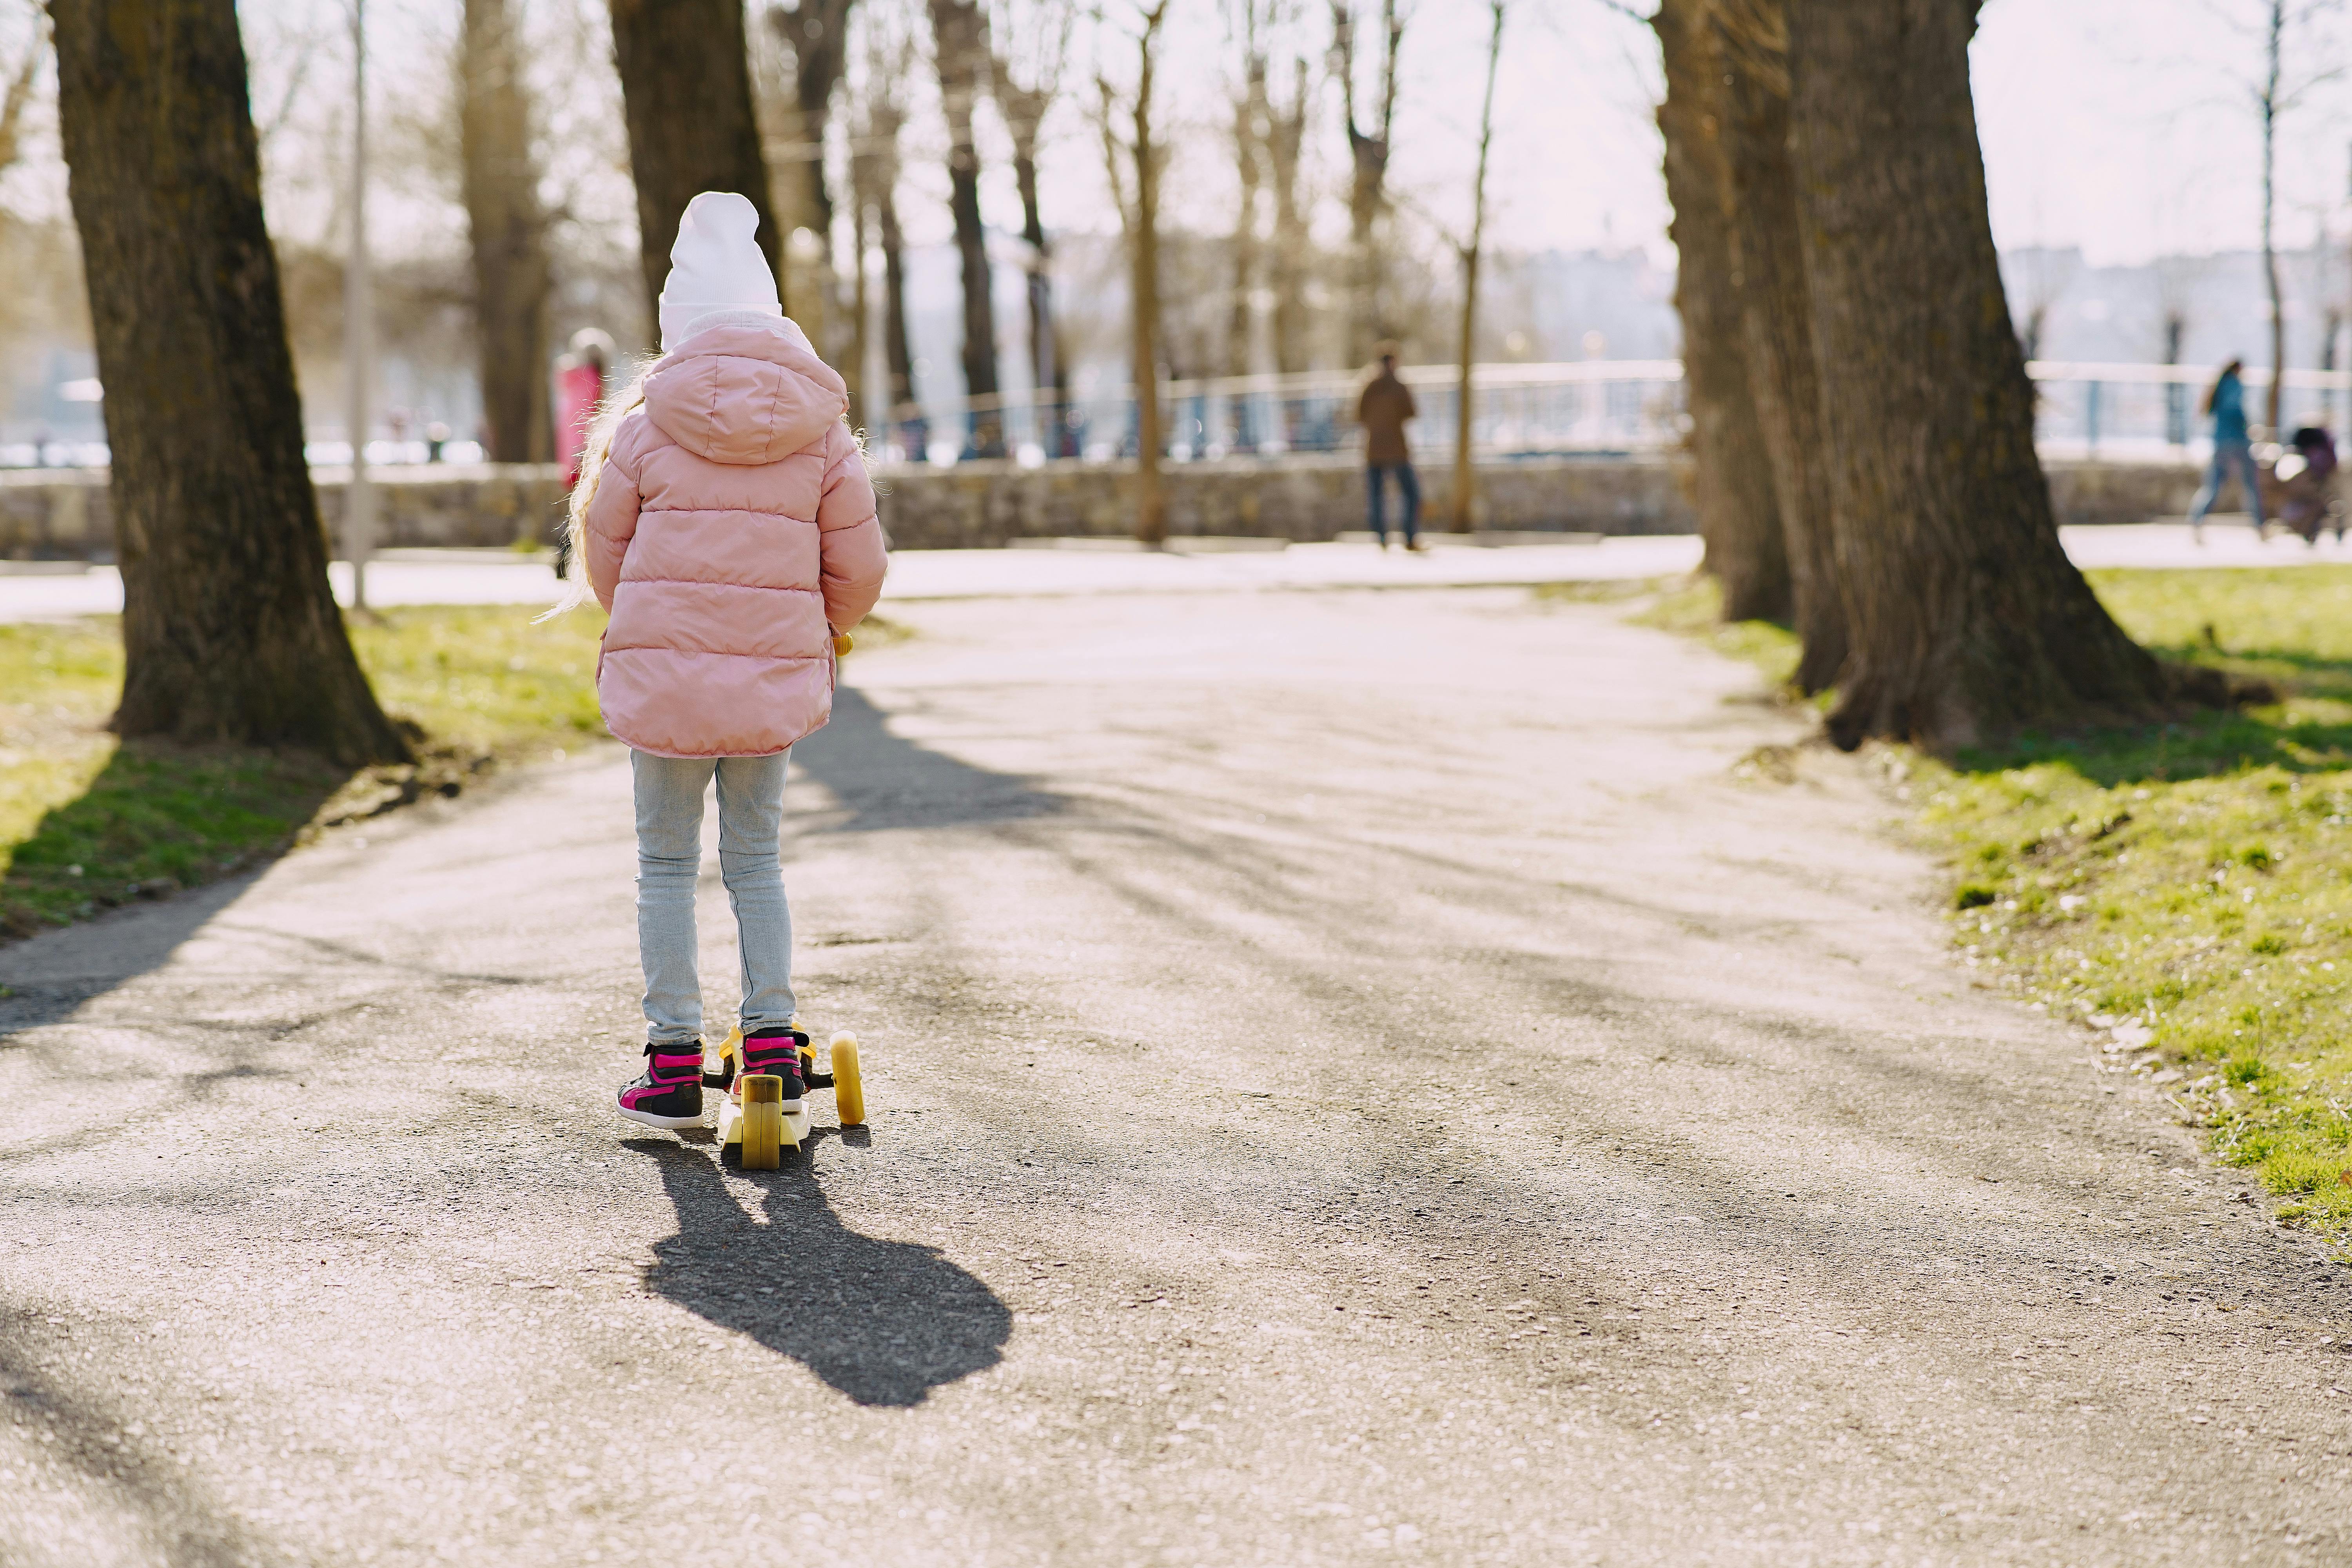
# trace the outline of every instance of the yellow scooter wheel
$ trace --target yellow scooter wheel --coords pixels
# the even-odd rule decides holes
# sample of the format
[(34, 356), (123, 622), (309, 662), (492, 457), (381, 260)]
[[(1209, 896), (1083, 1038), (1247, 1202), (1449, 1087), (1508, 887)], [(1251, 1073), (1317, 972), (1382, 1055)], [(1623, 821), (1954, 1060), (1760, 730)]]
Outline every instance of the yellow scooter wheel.
[(784, 1131), (780, 1079), (772, 1074), (747, 1075), (740, 1081), (742, 1121), (740, 1152), (741, 1167), (746, 1170), (774, 1170), (780, 1167)]
[(854, 1035), (845, 1031), (835, 1035), (830, 1045), (831, 1068), (839, 1124), (845, 1127), (863, 1125), (866, 1120), (857, 1043)]

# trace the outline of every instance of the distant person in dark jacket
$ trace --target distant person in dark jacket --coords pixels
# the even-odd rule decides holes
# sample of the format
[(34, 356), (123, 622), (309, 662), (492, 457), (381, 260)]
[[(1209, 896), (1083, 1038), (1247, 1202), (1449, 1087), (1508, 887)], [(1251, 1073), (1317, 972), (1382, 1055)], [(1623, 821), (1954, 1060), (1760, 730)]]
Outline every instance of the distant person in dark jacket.
[(1402, 532), (1407, 551), (1423, 550), (1418, 540), (1420, 493), (1405, 433), (1405, 425), (1418, 415), (1411, 392), (1395, 374), (1397, 345), (1385, 342), (1380, 345), (1379, 372), (1363, 388), (1356, 416), (1365, 430), (1369, 525), (1384, 551), (1389, 545), (1385, 519), (1385, 476), (1393, 472), (1403, 504)]
[(2212, 419), (2212, 451), (2205, 481), (2195, 498), (2188, 519), (2196, 542), (2202, 543), (2202, 522), (2233, 471), (2240, 480), (2258, 538), (2264, 534), (2265, 524), (2259, 474), (2252, 451), (2242, 377), (2242, 361), (2234, 358), (2222, 367), (2205, 396), (2201, 408)]

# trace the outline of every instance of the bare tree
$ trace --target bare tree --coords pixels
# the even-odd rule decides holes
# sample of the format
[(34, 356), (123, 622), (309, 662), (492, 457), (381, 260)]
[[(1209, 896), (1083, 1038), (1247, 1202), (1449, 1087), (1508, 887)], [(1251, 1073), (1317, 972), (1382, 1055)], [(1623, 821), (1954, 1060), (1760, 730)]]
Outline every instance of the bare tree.
[(1479, 122), (1478, 151), (1472, 191), (1473, 207), (1468, 240), (1460, 250), (1464, 287), (1459, 339), (1457, 432), (1453, 480), (1450, 491), (1452, 531), (1469, 532), (1474, 525), (1475, 468), (1472, 460), (1474, 414), (1473, 370), (1488, 162), (1492, 141), (1494, 97), (1500, 59), (1506, 12), (1505, 0), (1489, 0), (1492, 19), (1488, 65)]
[(1791, 608), (1789, 567), (1769, 458), (1752, 395), (1731, 226), (1721, 198), (1727, 179), (1717, 135), (1716, 79), (1721, 72), (1707, 28), (1706, 0), (1664, 0), (1650, 21), (1660, 42), (1665, 89), (1656, 115), (1664, 148), (1664, 175), (1672, 213), (1669, 234), (1677, 249), (1675, 302), (1682, 323), (1685, 395), (1691, 424), (1694, 495), (1705, 550), (1704, 565), (1722, 589), (1722, 612), (1727, 619), (1786, 619)]
[(2081, 269), (2082, 258), (2078, 249), (2060, 250), (2038, 244), (2016, 255), (2015, 263), (2024, 306), (2020, 334), (2022, 353), (2029, 363), (2044, 357), (2044, 332), (2050, 311), (2073, 285)]
[(1837, 563), (1850, 613), (1851, 651), (1828, 733), (1843, 747), (1878, 734), (1948, 748), (2020, 725), (2150, 713), (2179, 695), (2226, 696), (2217, 673), (2168, 670), (2117, 628), (2061, 546), (2033, 437), (2033, 394), (2011, 321), (1991, 236), (1967, 58), (1979, 0), (1911, 0), (1901, 6), (1789, 0), (1792, 124), (1803, 246), (1837, 510)]
[[(2154, 265), (2156, 287), (2160, 314), (2159, 362), (2168, 366), (2179, 365), (2194, 294), (2210, 272), (2211, 258), (2168, 254), (2158, 258)], [(2174, 447), (2184, 447), (2189, 438), (2189, 386), (2173, 381), (2165, 387), (2166, 438)]]
[(265, 226), (245, 58), (233, 0), (53, 0), (61, 126), (72, 208), (81, 241), (112, 457), (110, 484), (123, 584), (124, 690), (112, 725), (122, 735), (301, 745), (351, 763), (408, 759), (409, 747), (381, 710), (353, 654), (328, 583), (325, 540), (303, 453), (301, 410), (287, 342), (276, 256)]
[(1386, 259), (1381, 233), (1389, 205), (1385, 184), (1398, 94), (1398, 58), (1405, 24), (1396, 0), (1381, 0), (1381, 38), (1377, 87), (1369, 119), (1360, 118), (1357, 88), (1355, 0), (1331, 0), (1334, 71), (1341, 85), (1343, 114), (1351, 160), (1348, 349), (1351, 363), (1369, 363), (1374, 342), (1391, 335), (1385, 315)]
[[(993, 398), (1001, 390), (992, 299), (992, 273), (980, 204), (980, 160), (974, 132), (974, 113), (989, 57), (985, 15), (979, 0), (929, 0), (936, 68), (950, 132), (950, 208), (961, 268), (963, 343), (961, 354), (968, 398)], [(1003, 448), (1002, 415), (971, 416), (966, 439), (975, 455), (999, 456)]]
[(1276, 369), (1286, 375), (1308, 370), (1306, 291), (1311, 257), (1307, 203), (1301, 196), (1300, 166), (1312, 105), (1307, 60), (1296, 57), (1291, 62), (1291, 86), (1286, 99), (1273, 93), (1270, 80), (1263, 111), (1265, 135), (1262, 149), (1273, 200), (1273, 247), (1269, 272), (1274, 300), (1272, 337)]
[(1232, 95), (1232, 136), (1239, 193), (1230, 246), (1232, 289), (1227, 314), (1224, 372), (1230, 375), (1249, 373), (1258, 265), (1259, 204), (1270, 132), (1266, 123), (1268, 55), (1265, 33), (1271, 5), (1258, 0), (1233, 0), (1230, 26), (1240, 51), (1241, 75)]
[(5, 88), (0, 88), (0, 173), (14, 165), (21, 153), (21, 136), (25, 112), (31, 102), (47, 47), (47, 21), (37, 21), (34, 35), (20, 58), (5, 67)]
[(758, 211), (758, 238), (783, 292), (782, 237), (773, 213), (750, 76), (743, 13), (740, 0), (609, 0), (638, 211), (641, 257), (649, 309), (656, 313), (678, 224), (688, 200), (703, 191), (727, 191), (743, 195)]
[[(914, 51), (911, 38), (883, 21), (870, 8), (867, 14), (868, 38), (851, 169), (860, 216), (872, 209), (884, 271), (884, 353), (887, 393), (877, 407), (880, 417), (894, 421), (906, 417), (913, 403), (911, 359), (906, 317), (904, 240), (895, 195), (900, 175), (899, 148), (906, 115), (898, 88), (912, 65)], [(870, 423), (877, 416), (877, 405), (868, 396), (862, 418)], [(864, 277), (864, 251), (861, 240), (858, 277)], [(861, 355), (858, 373), (865, 374), (865, 361)]]
[(1003, 4), (991, 26), (992, 76), (995, 99), (1012, 139), (1016, 186), (1023, 204), (1032, 369), (1042, 407), (1051, 406), (1055, 428), (1045, 444), (1050, 456), (1073, 456), (1074, 431), (1062, 407), (1067, 372), (1057, 348), (1053, 303), (1051, 240), (1043, 220), (1036, 159), (1044, 124), (1061, 86), (1075, 16), (1068, 0), (1030, 0), (1024, 7)]
[(512, 0), (465, 0), (458, 58), (463, 199), (469, 223), (479, 382), (490, 460), (509, 463), (545, 461), (553, 454), (549, 405), (548, 304), (552, 284), (537, 165), (532, 151), (530, 101)]
[(1124, 100), (1107, 75), (1097, 73), (1098, 119), (1108, 174), (1129, 246), (1137, 437), (1135, 538), (1154, 547), (1165, 542), (1166, 526), (1160, 469), (1162, 432), (1160, 402), (1160, 281), (1159, 198), (1166, 155), (1156, 132), (1153, 101), (1160, 33), (1172, 0), (1156, 0), (1147, 8), (1132, 0), (1138, 27), (1130, 34), (1137, 58), (1135, 86)]
[[(798, 0), (796, 5), (773, 4), (763, 13), (769, 37), (781, 54), (775, 71), (789, 78), (789, 92), (762, 91), (768, 127), (764, 143), (772, 175), (776, 181), (786, 259), (801, 266), (801, 275), (792, 285), (798, 321), (824, 354), (837, 354), (837, 283), (832, 271), (835, 201), (827, 178), (826, 142), (834, 95), (846, 65), (849, 25), (856, 0)], [(793, 243), (803, 228), (818, 241), (814, 246)], [(758, 70), (754, 86), (766, 87), (769, 71)]]
[(797, 5), (773, 5), (765, 12), (772, 36), (790, 53), (793, 89), (793, 114), (789, 144), (776, 150), (777, 161), (789, 163), (795, 201), (787, 220), (792, 227), (807, 227), (823, 237), (832, 232), (835, 205), (825, 174), (824, 140), (833, 96), (845, 67), (850, 18), (856, 0), (798, 0)]

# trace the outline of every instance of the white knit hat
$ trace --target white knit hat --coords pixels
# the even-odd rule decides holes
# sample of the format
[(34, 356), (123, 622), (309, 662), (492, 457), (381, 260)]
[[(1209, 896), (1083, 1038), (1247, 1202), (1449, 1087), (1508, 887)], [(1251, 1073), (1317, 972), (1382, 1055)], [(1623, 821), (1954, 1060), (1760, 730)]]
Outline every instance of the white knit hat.
[(701, 318), (721, 312), (752, 312), (781, 319), (783, 315), (772, 270), (756, 238), (758, 214), (749, 198), (732, 192), (705, 192), (693, 197), (683, 214), (670, 254), (672, 265), (660, 297), (658, 313), (662, 351), (667, 353), (686, 339)]

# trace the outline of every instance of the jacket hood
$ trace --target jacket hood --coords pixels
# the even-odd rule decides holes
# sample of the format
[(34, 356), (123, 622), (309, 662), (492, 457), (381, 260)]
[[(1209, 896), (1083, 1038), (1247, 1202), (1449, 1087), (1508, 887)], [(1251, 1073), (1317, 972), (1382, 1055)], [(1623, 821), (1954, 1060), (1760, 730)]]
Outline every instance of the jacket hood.
[(822, 440), (828, 427), (844, 416), (847, 402), (845, 380), (818, 358), (800, 328), (789, 320), (731, 310), (698, 322), (690, 336), (656, 363), (645, 384), (647, 417), (679, 446), (709, 461), (746, 466), (775, 463)]

